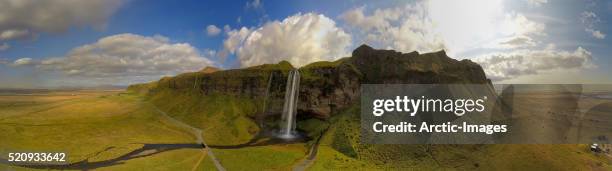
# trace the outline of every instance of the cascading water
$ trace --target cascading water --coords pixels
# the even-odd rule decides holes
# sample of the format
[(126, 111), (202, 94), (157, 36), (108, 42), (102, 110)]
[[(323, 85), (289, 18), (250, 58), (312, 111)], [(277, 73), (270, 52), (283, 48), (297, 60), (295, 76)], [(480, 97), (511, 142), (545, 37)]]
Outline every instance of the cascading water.
[(289, 72), (286, 88), (282, 119), (285, 123), (281, 125), (280, 136), (282, 138), (289, 139), (295, 137), (295, 128), (297, 109), (297, 105), (299, 92), (300, 76), (299, 71), (296, 69)]

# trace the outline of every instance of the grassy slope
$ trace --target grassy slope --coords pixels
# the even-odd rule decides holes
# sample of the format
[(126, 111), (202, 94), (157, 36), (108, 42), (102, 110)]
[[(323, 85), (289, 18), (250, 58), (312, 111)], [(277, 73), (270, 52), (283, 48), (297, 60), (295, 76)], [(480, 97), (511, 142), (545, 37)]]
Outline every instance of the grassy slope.
[(331, 119), (332, 125), (321, 141), (319, 152), (311, 170), (328, 170), (332, 169), (351, 170), (373, 169), (382, 170), (393, 168), (418, 169), (448, 169), (471, 170), (496, 170), (500, 169), (507, 170), (612, 170), (611, 160), (603, 156), (597, 156), (591, 153), (586, 145), (453, 145), (368, 145), (359, 143), (359, 109), (354, 107)]
[(177, 92), (181, 90), (162, 89), (152, 96), (148, 98), (153, 104), (170, 115), (170, 116), (195, 127), (202, 128), (205, 141), (210, 145), (230, 145), (248, 142), (259, 130), (256, 124), (250, 117), (257, 112), (256, 102), (242, 98), (237, 98), (228, 96), (218, 95), (203, 96), (196, 92)]
[[(139, 143), (188, 143), (195, 142), (195, 138), (186, 131), (172, 125), (151, 108), (146, 107), (139, 103), (135, 95), (99, 94), (88, 96), (78, 96), (67, 100), (57, 96), (58, 100), (45, 101), (52, 96), (27, 96), (24, 101), (31, 101), (30, 105), (12, 105), (10, 101), (2, 97), (2, 105), (11, 107), (0, 107), (0, 152), (18, 151), (22, 150), (47, 152), (52, 151), (67, 152), (69, 161), (79, 161), (87, 158), (91, 161), (97, 161), (112, 158), (140, 147)], [(96, 152), (102, 151), (108, 147), (116, 147), (113, 149), (94, 156)], [(6, 166), (0, 166), (0, 170), (7, 169)]]

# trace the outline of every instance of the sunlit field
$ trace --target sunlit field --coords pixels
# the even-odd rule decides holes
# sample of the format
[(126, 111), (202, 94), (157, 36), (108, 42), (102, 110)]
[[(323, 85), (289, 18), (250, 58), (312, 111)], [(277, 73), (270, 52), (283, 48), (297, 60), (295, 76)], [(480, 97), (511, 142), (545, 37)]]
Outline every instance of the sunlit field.
[[(70, 163), (86, 160), (90, 162), (102, 161), (112, 159), (141, 147), (145, 144), (162, 144), (195, 143), (195, 137), (187, 131), (170, 123), (149, 106), (142, 102), (135, 96), (115, 91), (71, 91), (69, 92), (52, 92), (4, 95), (0, 96), (0, 153), (5, 154), (9, 152), (65, 152)], [(199, 158), (202, 154), (200, 149), (186, 149), (152, 157), (151, 160), (158, 160), (173, 163), (179, 163), (190, 165), (197, 163), (197, 159), (189, 162), (189, 158)], [(127, 165), (153, 164), (148, 162), (140, 162), (136, 161), (130, 161)], [(2, 165), (0, 169), (4, 170), (8, 166)], [(168, 164), (163, 167), (175, 167)]]

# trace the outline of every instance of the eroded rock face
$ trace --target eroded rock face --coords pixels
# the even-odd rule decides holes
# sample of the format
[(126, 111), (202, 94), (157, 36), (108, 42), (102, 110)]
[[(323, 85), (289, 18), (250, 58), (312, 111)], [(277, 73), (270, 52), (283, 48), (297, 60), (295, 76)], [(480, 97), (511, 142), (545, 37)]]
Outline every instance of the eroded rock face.
[[(332, 62), (317, 62), (300, 68), (301, 80), (299, 93), (298, 114), (307, 117), (327, 118), (335, 111), (359, 102), (361, 84), (411, 84), (446, 83), (472, 83), (477, 84), (490, 83), (481, 67), (477, 64), (469, 60), (463, 60), (459, 61), (448, 57), (444, 51), (425, 54), (420, 54), (416, 52), (402, 53), (391, 50), (377, 50), (365, 45), (363, 45), (354, 50), (351, 57)], [(157, 84), (157, 88), (168, 88), (177, 90), (184, 89), (196, 89), (204, 95), (217, 94), (236, 96), (255, 99), (264, 99), (267, 95), (271, 106), (270, 111), (279, 111), (274, 106), (282, 106), (282, 100), (288, 72), (294, 68), (287, 62), (282, 62), (278, 64), (269, 64), (241, 69), (217, 71), (217, 69), (204, 69), (209, 72), (186, 73), (175, 77), (161, 79)], [(129, 86), (133, 89), (147, 86)]]
[(358, 101), (360, 90), (360, 86), (361, 74), (346, 59), (340, 61), (332, 62), (318, 66), (316, 65), (311, 65), (301, 68), (302, 78), (300, 88), (300, 93), (298, 109), (299, 113), (303, 113), (320, 118), (326, 118), (330, 116), (330, 113), (334, 113), (335, 110), (340, 109)]
[(284, 87), (287, 74), (294, 67), (284, 61), (277, 64), (269, 64), (241, 69), (223, 70), (219, 70), (215, 68), (206, 68), (199, 72), (186, 73), (173, 77), (167, 77), (163, 78), (157, 82), (158, 88), (166, 88), (174, 90), (195, 90), (203, 95), (220, 94), (253, 99), (266, 96), (268, 89), (273, 90), (272, 93), (284, 93)]

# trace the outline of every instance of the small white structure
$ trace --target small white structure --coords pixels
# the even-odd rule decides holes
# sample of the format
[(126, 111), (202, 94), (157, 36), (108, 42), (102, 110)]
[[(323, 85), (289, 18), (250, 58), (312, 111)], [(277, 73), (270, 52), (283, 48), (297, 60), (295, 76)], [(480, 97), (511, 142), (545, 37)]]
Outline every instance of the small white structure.
[(598, 144), (594, 143), (596, 144), (592, 144), (590, 147), (590, 150), (594, 152), (601, 152), (601, 149), (600, 149)]
[(612, 151), (612, 144), (591, 144), (590, 149), (592, 152), (596, 152), (609, 153)]

